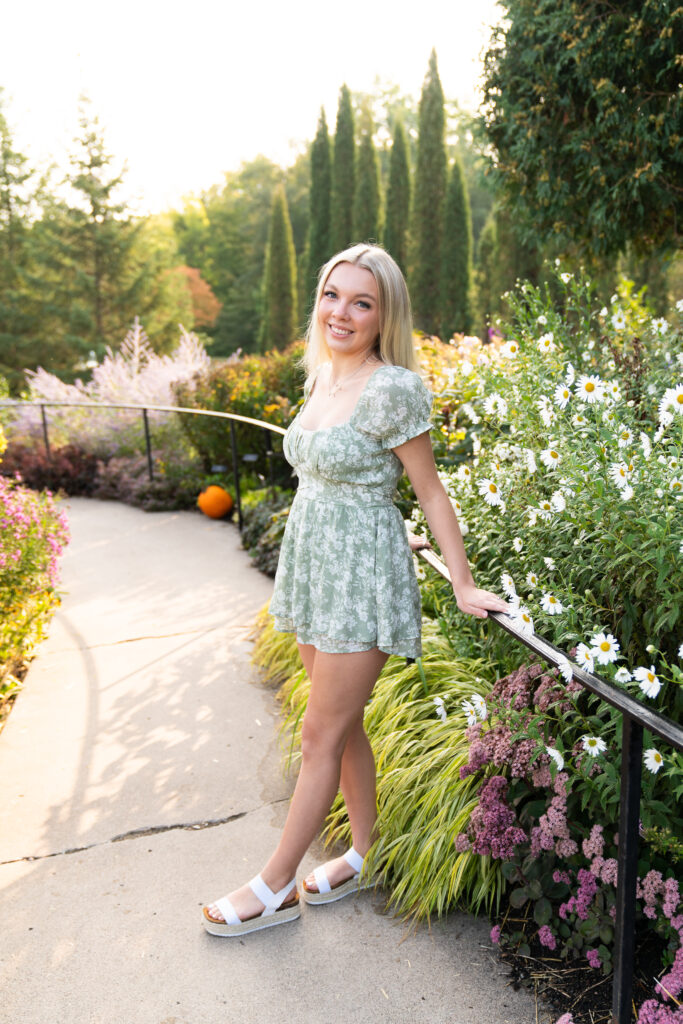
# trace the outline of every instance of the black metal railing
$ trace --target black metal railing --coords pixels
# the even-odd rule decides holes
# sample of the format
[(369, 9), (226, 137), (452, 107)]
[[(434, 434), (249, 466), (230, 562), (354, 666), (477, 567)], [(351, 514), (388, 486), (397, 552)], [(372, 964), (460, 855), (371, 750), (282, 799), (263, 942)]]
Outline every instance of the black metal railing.
[[(612, 1024), (627, 1024), (631, 1021), (635, 939), (636, 895), (643, 740), (644, 727), (677, 750), (683, 751), (683, 728), (610, 682), (599, 677), (570, 662), (574, 678), (584, 687), (622, 713), (622, 746), (617, 888), (616, 893), (615, 946), (612, 1008)], [(534, 634), (527, 634), (516, 626), (511, 616), (501, 613), (490, 612), (489, 619), (551, 665), (557, 666), (568, 657), (565, 653)], [(432, 551), (423, 548), (416, 553), (450, 583), (450, 575), (446, 566)]]
[(175, 406), (147, 405), (115, 403), (82, 403), (51, 401), (2, 401), (0, 408), (17, 409), (25, 407), (35, 407), (40, 409), (44, 445), (48, 461), (52, 459), (46, 408), (70, 408), (100, 410), (120, 410), (137, 411), (141, 412), (148, 472), (150, 482), (154, 477), (154, 468), (152, 450), (152, 440), (148, 412), (154, 412), (195, 415), (228, 420), (230, 425), (231, 445), (231, 457), (235, 495), (234, 499), (240, 532), (243, 527), (243, 523), (240, 484), (240, 467), (235, 423), (241, 423), (257, 427), (265, 431), (267, 472), (272, 486), (272, 459), (276, 453), (273, 448), (271, 433), (285, 435), (285, 429), (267, 422), (237, 414)]

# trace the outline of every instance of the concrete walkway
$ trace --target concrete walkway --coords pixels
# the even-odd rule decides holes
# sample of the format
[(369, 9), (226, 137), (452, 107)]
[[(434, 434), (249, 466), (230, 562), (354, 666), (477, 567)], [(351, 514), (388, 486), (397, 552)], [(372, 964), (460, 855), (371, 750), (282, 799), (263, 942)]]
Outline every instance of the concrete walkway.
[[(380, 895), (369, 892), (323, 908), (304, 908), (300, 921), (236, 940), (210, 938), (201, 927), (200, 905), (238, 885), (258, 870), (275, 844), (293, 781), (283, 776), (277, 703), (251, 669), (249, 632), (256, 612), (270, 596), (272, 582), (251, 567), (234, 526), (190, 512), (147, 514), (119, 504), (73, 499), (67, 505), (73, 539), (62, 562), (65, 597), (0, 740), (0, 1021), (4, 1024), (316, 1024), (323, 1021), (362, 1024), (531, 1024), (538, 1019), (531, 994), (511, 990), (488, 945), (488, 922), (457, 914), (408, 935), (400, 921), (384, 913)], [(320, 860), (320, 849), (312, 849), (301, 868), (304, 874)]]

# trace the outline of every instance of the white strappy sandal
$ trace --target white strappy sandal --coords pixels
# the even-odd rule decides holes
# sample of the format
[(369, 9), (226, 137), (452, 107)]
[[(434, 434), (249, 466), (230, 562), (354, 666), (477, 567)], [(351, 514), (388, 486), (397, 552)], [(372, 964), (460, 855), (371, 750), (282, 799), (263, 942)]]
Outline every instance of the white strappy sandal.
[(296, 878), (275, 894), (263, 880), (262, 876), (258, 875), (248, 883), (254, 894), (264, 905), (264, 909), (260, 915), (244, 920), (240, 919), (229, 899), (224, 897), (214, 902), (223, 917), (223, 922), (210, 917), (208, 905), (203, 908), (203, 925), (210, 934), (218, 936), (239, 936), (297, 919), (301, 914), (298, 894), (288, 903), (283, 902), (296, 884)]
[(352, 846), (343, 856), (355, 872), (351, 878), (335, 887), (331, 887), (324, 865), (317, 867), (313, 873), (317, 887), (317, 891), (309, 890), (304, 882), (302, 888), (302, 898), (307, 904), (316, 905), (326, 904), (339, 900), (352, 893), (372, 887), (374, 883), (368, 879), (361, 880), (364, 859)]

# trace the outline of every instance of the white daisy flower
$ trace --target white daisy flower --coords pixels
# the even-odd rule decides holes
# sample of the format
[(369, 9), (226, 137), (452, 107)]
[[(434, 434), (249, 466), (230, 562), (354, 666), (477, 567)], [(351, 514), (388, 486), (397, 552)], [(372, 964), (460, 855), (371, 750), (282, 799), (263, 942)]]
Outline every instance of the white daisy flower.
[(523, 540), (519, 537), (515, 537), (512, 542), (514, 550), (519, 553), (523, 547)]
[(601, 665), (606, 665), (617, 660), (620, 645), (614, 636), (609, 633), (600, 632), (593, 637), (591, 641), (591, 653), (595, 661)]
[(547, 399), (543, 399), (536, 403), (539, 409), (539, 414), (544, 426), (549, 427), (555, 418), (555, 415), (552, 409), (547, 403)]
[(461, 705), (466, 717), (468, 726), (472, 726), (476, 724), (478, 720), (474, 706), (468, 700), (462, 700)]
[(619, 487), (623, 487), (628, 484), (631, 476), (631, 473), (626, 463), (621, 462), (613, 464), (609, 467), (609, 474), (613, 482)]
[(603, 738), (585, 735), (582, 738), (583, 749), (592, 756), (595, 757), (602, 753), (606, 750), (606, 744)]
[(678, 657), (682, 659), (683, 659), (683, 643), (679, 646), (678, 653)]
[(488, 710), (485, 698), (479, 694), (473, 694), (471, 698), (471, 703), (475, 710), (479, 719), (482, 721), (486, 720), (488, 714)]
[(468, 465), (463, 464), (458, 467), (456, 474), (458, 480), (466, 484), (470, 484), (472, 480), (472, 473)]
[(537, 466), (534, 453), (531, 449), (527, 449), (524, 454), (527, 470), (530, 474), (534, 474), (537, 470)]
[(672, 388), (668, 389), (667, 393), (669, 396), (669, 404), (678, 414), (683, 414), (683, 383), (681, 383)]
[(677, 478), (673, 478), (669, 484), (669, 490), (670, 490), (676, 493), (681, 493), (683, 490), (683, 483)]
[(633, 442), (633, 434), (631, 430), (625, 427), (620, 428), (617, 436), (618, 440), (618, 447), (623, 448), (630, 446)]
[(662, 755), (654, 748), (650, 748), (644, 752), (643, 758), (645, 766), (651, 773), (656, 774), (662, 766), (664, 762)]
[(633, 678), (631, 674), (625, 667), (621, 667), (615, 672), (614, 676), (614, 680), (619, 683), (625, 683), (629, 682)]
[(570, 387), (573, 385), (575, 378), (575, 369), (572, 363), (568, 362), (566, 365), (565, 374), (565, 382), (568, 387)]
[(514, 624), (520, 629), (520, 631), (528, 635), (533, 635), (534, 631), (534, 627), (533, 620), (527, 608), (520, 606), (515, 611), (513, 615)]
[(567, 272), (564, 272), (560, 274), (561, 281), (566, 284), (571, 280), (573, 276), (572, 274)]
[(544, 556), (543, 560), (546, 566), (550, 571), (554, 571), (556, 568), (556, 563), (552, 557)]
[(464, 377), (469, 378), (474, 372), (474, 366), (469, 360), (465, 359), (459, 364), (460, 372)]
[(527, 585), (531, 588), (536, 588), (538, 585), (538, 578), (536, 574), (532, 572), (528, 572), (526, 577), (526, 581)]
[(558, 771), (562, 771), (564, 764), (564, 759), (560, 751), (553, 747), (546, 746), (545, 748), (546, 752), (555, 764)]
[(602, 401), (604, 396), (603, 387), (603, 383), (597, 375), (588, 375), (584, 374), (579, 379), (575, 387), (575, 393), (578, 398), (591, 404)]
[(503, 354), (509, 358), (514, 358), (518, 355), (520, 350), (519, 343), (515, 340), (510, 340), (504, 345), (502, 350)]
[(461, 535), (464, 537), (468, 535), (469, 531), (469, 527), (467, 523), (464, 519), (460, 519), (458, 524), (460, 529)]
[(547, 323), (547, 318), (544, 314), (540, 314), (537, 319), (537, 323), (542, 326), (545, 326)]
[(604, 382), (604, 390), (606, 397), (616, 403), (621, 401), (622, 397), (619, 382)]
[(618, 310), (611, 318), (612, 327), (617, 331), (623, 331), (626, 326), (626, 319), (622, 311)]
[(538, 520), (538, 511), (532, 508), (528, 508), (526, 513), (528, 518), (528, 524), (532, 527), (536, 525)]
[(577, 664), (579, 665), (587, 671), (591, 673), (594, 671), (594, 660), (591, 650), (584, 644), (582, 643), (577, 646), (576, 655)]
[(548, 521), (551, 519), (553, 510), (552, 503), (548, 500), (542, 500), (536, 510), (538, 517)]
[(642, 667), (636, 668), (633, 673), (634, 678), (638, 681), (639, 687), (644, 694), (648, 697), (653, 698), (657, 696), (662, 685), (655, 673), (654, 665), (649, 668)]
[(607, 317), (609, 311), (608, 311), (607, 307), (603, 306), (601, 310), (599, 315), (604, 318), (605, 317)]
[(466, 403), (461, 406), (463, 412), (470, 419), (471, 423), (476, 425), (481, 421), (479, 416), (470, 403)]
[(656, 318), (651, 321), (651, 327), (654, 332), (661, 336), (667, 332), (669, 326), (668, 321), (664, 318)]
[(557, 661), (557, 667), (565, 681), (568, 683), (573, 679), (573, 670), (570, 662), (564, 655), (559, 655)]
[(553, 510), (558, 513), (564, 511), (566, 508), (566, 500), (564, 495), (561, 491), (557, 490), (552, 495), (550, 500)]
[(444, 702), (443, 698), (438, 696), (433, 698), (433, 702), (435, 706), (437, 716), (445, 723), (447, 719), (447, 713), (445, 709)]
[(620, 499), (624, 501), (628, 501), (632, 499), (634, 495), (634, 491), (632, 487), (628, 484), (620, 488)]
[(561, 462), (561, 456), (557, 449), (553, 447), (552, 442), (551, 442), (549, 447), (540, 453), (540, 459), (548, 469), (553, 469)]
[(502, 496), (498, 485), (492, 478), (485, 478), (478, 485), (479, 492), (487, 504), (494, 506), (502, 504)]
[(545, 353), (552, 351), (555, 347), (554, 342), (554, 337), (553, 332), (547, 332), (538, 340), (537, 345), (540, 352)]
[(509, 573), (505, 572), (501, 576), (501, 585), (504, 592), (507, 596), (512, 596), (516, 594), (516, 588), (512, 577)]
[(676, 302), (675, 306), (676, 310), (680, 313), (683, 313), (683, 299), (681, 299)]
[(581, 413), (576, 413), (572, 418), (572, 424), (577, 427), (582, 427), (586, 426), (588, 422), (586, 417)]
[(544, 611), (550, 615), (554, 615), (562, 613), (563, 607), (560, 601), (553, 595), (547, 592), (542, 595), (541, 606)]
[(558, 405), (560, 409), (564, 410), (568, 403), (571, 397), (571, 392), (569, 386), (566, 384), (558, 384), (554, 392), (553, 399), (556, 405)]
[(455, 513), (458, 518), (460, 518), (463, 512), (461, 503), (456, 499), (450, 499), (451, 504)]
[(486, 414), (489, 416), (497, 415), (501, 420), (506, 417), (508, 408), (506, 400), (501, 395), (494, 393), (484, 399), (483, 407)]
[(644, 457), (646, 461), (650, 459), (652, 447), (650, 439), (648, 435), (644, 432), (640, 432), (639, 437), (640, 442)]

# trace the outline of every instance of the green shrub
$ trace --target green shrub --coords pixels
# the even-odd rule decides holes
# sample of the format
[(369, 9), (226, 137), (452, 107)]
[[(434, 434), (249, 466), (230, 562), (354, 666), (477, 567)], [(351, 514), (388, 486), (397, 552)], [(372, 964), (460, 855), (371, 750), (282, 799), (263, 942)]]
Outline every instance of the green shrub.
[(275, 487), (246, 492), (242, 499), (243, 528), (242, 533), (242, 546), (247, 549), (256, 567), (271, 577), (275, 576), (280, 549), (293, 494)]

